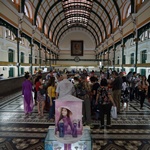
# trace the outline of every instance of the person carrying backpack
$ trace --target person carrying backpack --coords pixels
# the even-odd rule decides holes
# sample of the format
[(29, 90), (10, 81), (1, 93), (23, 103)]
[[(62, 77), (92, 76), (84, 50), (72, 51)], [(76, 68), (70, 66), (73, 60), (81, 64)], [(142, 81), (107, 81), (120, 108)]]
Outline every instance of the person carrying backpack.
[(81, 76), (80, 80), (76, 88), (76, 91), (77, 97), (83, 100), (82, 110), (83, 118), (83, 124), (90, 125), (92, 128), (91, 123), (91, 107), (90, 94), (91, 88), (88, 81), (86, 80), (86, 76), (82, 75), (84, 76)]
[(101, 127), (103, 130), (104, 126), (104, 116), (106, 113), (107, 117), (107, 127), (110, 127), (111, 125), (111, 111), (112, 103), (115, 107), (115, 104), (111, 95), (109, 91), (108, 90), (108, 84), (106, 79), (104, 79), (106, 78), (102, 79), (100, 84), (100, 88), (98, 88), (97, 92), (96, 101), (96, 105), (100, 104), (99, 105), (100, 109), (100, 113)]

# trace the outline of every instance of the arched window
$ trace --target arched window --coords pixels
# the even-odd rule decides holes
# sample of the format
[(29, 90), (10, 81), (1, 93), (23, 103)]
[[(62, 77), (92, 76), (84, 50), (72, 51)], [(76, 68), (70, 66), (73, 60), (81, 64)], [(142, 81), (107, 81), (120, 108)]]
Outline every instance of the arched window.
[(119, 23), (118, 21), (118, 17), (117, 15), (114, 19), (114, 23), (113, 27), (115, 28), (118, 27)]
[(131, 5), (130, 5), (127, 11), (126, 18), (128, 18), (130, 16), (131, 12)]
[(44, 32), (47, 36), (48, 32), (47, 34), (48, 30), (47, 24), (45, 24), (44, 27)]
[(140, 40), (143, 41), (144, 41), (144, 33), (142, 33), (140, 37)]
[(38, 14), (36, 22), (36, 26), (41, 29), (41, 19), (39, 15)]
[(30, 3), (29, 2), (25, 2), (24, 9), (25, 14), (28, 18), (33, 19), (33, 17), (32, 10), (33, 10)]
[(147, 50), (143, 50), (141, 53), (141, 63), (146, 63), (147, 57)]
[(105, 39), (106, 35), (104, 31), (103, 35), (103, 39)]
[[(11, 49), (9, 49), (8, 52), (8, 62), (14, 62), (14, 51)], [(9, 77), (14, 77), (14, 68), (13, 67), (9, 67)]]
[(56, 40), (56, 45), (58, 45), (58, 40)]
[(21, 61), (19, 62), (24, 63), (24, 54), (25, 53), (21, 52)]
[(126, 1), (126, 2), (123, 7), (122, 12), (123, 19), (125, 19), (129, 17), (131, 13), (131, 5), (130, 1)]
[(6, 29), (5, 36), (7, 38), (11, 38), (11, 33), (9, 29)]
[(49, 38), (52, 39), (52, 34), (50, 30), (49, 34)]
[(28, 9), (26, 5), (24, 5), (24, 9), (25, 15), (29, 18), (30, 18)]
[(14, 60), (14, 51), (11, 49), (9, 49), (8, 52), (8, 62), (13, 62)]
[(100, 35), (100, 43), (102, 43), (102, 37)]
[(108, 27), (108, 34), (112, 34), (110, 32), (110, 24)]

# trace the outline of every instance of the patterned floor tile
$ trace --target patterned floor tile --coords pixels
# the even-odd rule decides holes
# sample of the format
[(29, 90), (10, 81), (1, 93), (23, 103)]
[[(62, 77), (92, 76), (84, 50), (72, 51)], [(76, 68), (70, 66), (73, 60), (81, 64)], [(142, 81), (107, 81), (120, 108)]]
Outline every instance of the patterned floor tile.
[[(15, 96), (13, 97), (10, 96), (0, 101), (0, 149), (9, 150), (44, 150), (44, 140), (46, 136), (49, 125), (54, 125), (54, 123), (48, 121), (48, 112), (44, 111), (44, 117), (40, 119), (37, 115), (37, 108), (35, 105), (32, 115), (26, 118), (24, 114), (23, 107), (23, 102), (22, 97), (17, 95), (16, 99)], [(128, 111), (123, 111), (119, 114), (117, 119), (112, 119), (112, 127), (108, 129), (106, 126), (104, 129), (99, 129), (100, 121), (93, 120), (92, 123), (94, 127), (91, 131), (92, 140), (93, 144), (92, 150), (146, 150), (150, 149), (150, 107), (148, 104), (144, 104), (143, 110), (139, 109), (140, 104), (135, 101), (129, 102), (129, 107)]]

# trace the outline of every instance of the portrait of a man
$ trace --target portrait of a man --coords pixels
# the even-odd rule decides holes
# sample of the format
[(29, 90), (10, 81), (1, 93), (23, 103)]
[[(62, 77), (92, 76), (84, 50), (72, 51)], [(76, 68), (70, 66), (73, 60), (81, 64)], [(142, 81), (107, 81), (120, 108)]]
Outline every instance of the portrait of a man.
[(71, 41), (71, 56), (83, 56), (83, 41)]

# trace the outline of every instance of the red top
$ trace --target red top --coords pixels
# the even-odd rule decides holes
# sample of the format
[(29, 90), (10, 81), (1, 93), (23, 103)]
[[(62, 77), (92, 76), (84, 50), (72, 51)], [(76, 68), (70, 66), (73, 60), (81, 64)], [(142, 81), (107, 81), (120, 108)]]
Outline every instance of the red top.
[(39, 89), (39, 86), (41, 86), (41, 82), (37, 81), (39, 82), (36, 82), (36, 91), (40, 90)]

